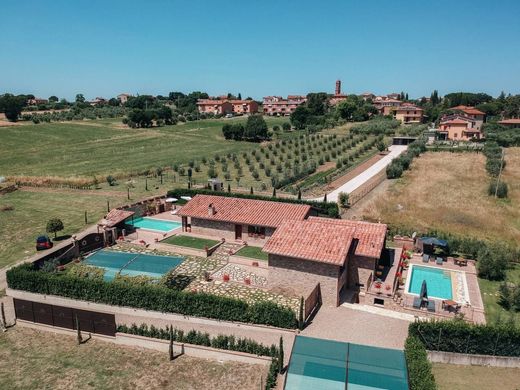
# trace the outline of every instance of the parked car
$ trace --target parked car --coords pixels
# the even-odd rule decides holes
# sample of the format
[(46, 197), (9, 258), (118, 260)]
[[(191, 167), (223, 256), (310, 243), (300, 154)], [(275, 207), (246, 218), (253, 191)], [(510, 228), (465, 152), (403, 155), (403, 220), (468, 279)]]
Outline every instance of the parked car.
[(38, 236), (36, 240), (36, 249), (37, 251), (49, 249), (53, 247), (53, 243), (48, 236), (40, 235), (42, 236)]

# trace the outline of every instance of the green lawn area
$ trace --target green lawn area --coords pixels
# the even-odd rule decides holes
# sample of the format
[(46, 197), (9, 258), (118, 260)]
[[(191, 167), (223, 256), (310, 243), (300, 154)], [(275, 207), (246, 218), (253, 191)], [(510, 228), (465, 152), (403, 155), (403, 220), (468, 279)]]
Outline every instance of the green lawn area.
[[(498, 303), (498, 288), (502, 282), (492, 281), (479, 278), (479, 284), (485, 308), (485, 312), (487, 321), (494, 324), (498, 320), (503, 321), (507, 321), (512, 318), (520, 326), (520, 312), (508, 311), (501, 307)], [(518, 286), (520, 286), (520, 264), (513, 264), (513, 268), (507, 271), (507, 281), (513, 283)]]
[(262, 248), (253, 246), (246, 246), (238, 251), (236, 254), (239, 256), (247, 257), (264, 261), (268, 261), (268, 257), (267, 253), (262, 252)]
[(265, 383), (266, 368), (261, 366), (232, 362), (220, 362), (213, 360), (181, 356), (170, 362), (167, 353), (116, 345), (112, 343), (94, 339), (78, 346), (75, 336), (56, 334), (45, 331), (38, 331), (17, 326), (4, 333), (0, 332), (0, 388), (16, 390), (29, 389), (54, 389), (58, 390), (75, 389), (176, 389), (181, 390), (210, 388), (215, 389), (258, 389), (261, 383)]
[(433, 366), (433, 371), (437, 385), (439, 390), (464, 390), (468, 389), (477, 390), (489, 390), (493, 389), (508, 390), (515, 390), (519, 389), (520, 379), (520, 368), (509, 368), (478, 366), (467, 366), (435, 363)]
[(179, 235), (177, 236), (173, 236), (166, 239), (160, 242), (162, 243), (181, 246), (193, 248), (197, 249), (201, 249), (210, 248), (220, 242), (216, 240), (206, 239), (195, 237)]

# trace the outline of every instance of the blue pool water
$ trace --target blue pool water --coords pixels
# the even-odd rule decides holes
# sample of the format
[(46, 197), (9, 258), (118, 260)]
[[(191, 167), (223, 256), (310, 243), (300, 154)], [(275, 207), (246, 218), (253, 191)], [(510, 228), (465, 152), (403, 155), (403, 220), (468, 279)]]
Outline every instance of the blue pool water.
[(146, 254), (114, 251), (104, 250), (100, 250), (87, 258), (84, 262), (85, 264), (105, 269), (104, 278), (107, 282), (113, 280), (118, 272), (122, 275), (133, 276), (143, 275), (158, 279), (171, 270), (178, 266), (184, 261), (183, 257), (162, 256)]
[(149, 230), (164, 232), (168, 232), (177, 228), (181, 227), (181, 223), (174, 221), (163, 220), (145, 217), (137, 217), (139, 218), (128, 219), (124, 222), (127, 224), (136, 227), (134, 228)]
[(415, 294), (420, 294), (422, 284), (423, 280), (426, 280), (427, 286), (427, 292), (428, 296), (445, 299), (452, 299), (452, 291), (451, 272), (449, 271), (438, 268), (428, 267), (417, 265), (413, 265), (411, 278), (408, 292)]

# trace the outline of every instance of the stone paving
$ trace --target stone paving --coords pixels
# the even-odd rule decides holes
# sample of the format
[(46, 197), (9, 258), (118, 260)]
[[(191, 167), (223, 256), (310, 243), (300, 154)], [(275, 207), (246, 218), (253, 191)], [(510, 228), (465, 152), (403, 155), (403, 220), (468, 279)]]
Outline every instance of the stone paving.
[(224, 277), (224, 275), (228, 275), (230, 281), (246, 283), (246, 280), (249, 280), (251, 286), (262, 287), (267, 287), (267, 278), (256, 273), (249, 271), (243, 267), (233, 264), (227, 264), (212, 275), (213, 280), (222, 280)]

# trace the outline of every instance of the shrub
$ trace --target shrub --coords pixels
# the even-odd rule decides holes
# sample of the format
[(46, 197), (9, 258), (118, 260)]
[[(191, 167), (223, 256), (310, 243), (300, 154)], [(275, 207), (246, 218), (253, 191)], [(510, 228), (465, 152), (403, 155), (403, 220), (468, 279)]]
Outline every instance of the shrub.
[(489, 187), (488, 188), (488, 195), (493, 196), (495, 196), (495, 193), (498, 198), (507, 198), (508, 194), (508, 186), (506, 182), (501, 181), (497, 183), (497, 181), (493, 179), (490, 183)]
[(23, 264), (7, 271), (7, 279), (9, 288), (47, 295), (63, 296), (69, 298), (95, 302), (118, 306), (126, 306), (143, 309), (230, 321), (246, 322), (275, 326), (283, 328), (295, 328), (297, 323), (294, 311), (270, 302), (263, 302), (252, 304), (236, 299), (201, 293), (194, 293), (176, 290), (160, 286), (138, 285), (108, 282), (51, 273), (46, 273), (35, 270), (33, 264)]
[(344, 192), (340, 192), (339, 195), (339, 202), (341, 206), (341, 207), (345, 208), (349, 206), (349, 194)]
[(109, 185), (110, 186), (114, 186), (116, 183), (116, 179), (112, 176), (110, 175), (106, 177), (106, 180)]
[(387, 166), (386, 170), (386, 174), (388, 179), (393, 179), (401, 177), (403, 172), (403, 168), (399, 161), (395, 160), (394, 160)]
[(409, 336), (405, 343), (405, 349), (404, 351), (408, 369), (409, 381), (410, 390), (435, 390), (436, 388), (435, 379), (432, 372), (432, 368), (431, 364), (428, 360), (426, 350), (424, 346), (416, 336)]
[(508, 249), (499, 244), (493, 243), (488, 245), (480, 250), (477, 256), (477, 262), (478, 276), (490, 280), (504, 280), (509, 263), (509, 262), (513, 261), (513, 255)]
[(51, 218), (47, 223), (46, 227), (46, 231), (49, 233), (54, 233), (55, 235), (55, 240), (57, 236), (57, 232), (61, 231), (64, 229), (64, 225), (60, 218)]

